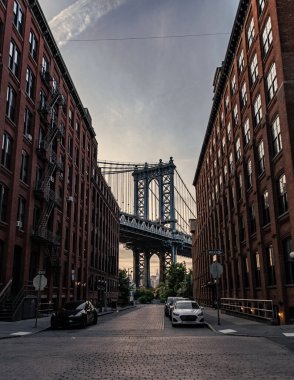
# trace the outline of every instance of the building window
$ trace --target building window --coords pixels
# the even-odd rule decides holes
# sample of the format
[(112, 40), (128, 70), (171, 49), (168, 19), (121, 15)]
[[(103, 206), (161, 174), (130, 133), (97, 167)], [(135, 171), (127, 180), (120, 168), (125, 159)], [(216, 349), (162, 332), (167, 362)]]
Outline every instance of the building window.
[(15, 0), (14, 3), (13, 12), (14, 16), (13, 21), (16, 28), (21, 35), (23, 35), (24, 23), (24, 14), (21, 7), (19, 3)]
[(238, 59), (238, 67), (239, 73), (242, 73), (243, 70), (245, 65), (244, 58), (244, 53), (243, 49), (242, 49)]
[(277, 116), (273, 123), (271, 128), (272, 136), (272, 141), (273, 157), (275, 157), (282, 149), (282, 141), (280, 127), (280, 123), (279, 116)]
[(285, 281), (287, 285), (291, 284), (292, 286), (294, 283), (294, 260), (290, 258), (289, 254), (292, 252), (292, 239), (289, 237), (282, 241), (283, 255), (284, 256), (285, 268), (286, 277)]
[(68, 141), (68, 153), (71, 158), (73, 154), (73, 140), (71, 136), (69, 136)]
[(41, 89), (40, 92), (40, 110), (43, 111), (47, 112), (47, 97), (43, 89)]
[(255, 286), (256, 288), (260, 288), (261, 286), (261, 271), (260, 260), (260, 256), (258, 252), (255, 253), (254, 261), (255, 273), (254, 272), (255, 282)]
[(267, 189), (262, 195), (261, 199), (262, 213), (262, 217), (263, 225), (266, 225), (270, 223), (270, 219), (269, 204), (269, 195)]
[(238, 140), (237, 138), (235, 146), (236, 156), (236, 160), (239, 160), (241, 157), (241, 146), (240, 139), (238, 136)]
[(68, 113), (69, 121), (69, 125), (72, 129), (73, 127), (73, 113), (72, 109), (69, 109), (69, 115)]
[(257, 167), (258, 175), (260, 175), (264, 172), (265, 168), (264, 148), (264, 144), (262, 140), (261, 141), (258, 145), (257, 154)]
[(224, 154), (225, 150), (225, 136), (223, 136), (222, 141), (222, 151)]
[(250, 141), (250, 129), (249, 120), (248, 117), (243, 125), (244, 141), (246, 146)]
[(79, 167), (79, 150), (77, 146), (75, 149), (75, 165)]
[(257, 54), (255, 53), (250, 66), (251, 81), (251, 85), (254, 85), (256, 81), (258, 78), (258, 69)]
[(232, 173), (234, 168), (233, 167), (233, 153), (231, 152), (229, 156), (229, 167), (230, 173)]
[(26, 92), (29, 97), (33, 100), (34, 100), (35, 94), (35, 77), (31, 69), (28, 66), (26, 73)]
[(4, 131), (2, 143), (2, 147), (1, 164), (6, 168), (10, 170), (11, 169), (12, 153), (12, 149), (13, 141), (11, 137), (5, 132)]
[(24, 117), (24, 135), (30, 139), (32, 138), (32, 126), (33, 118), (32, 114), (28, 108), (25, 108)]
[(228, 174), (227, 169), (227, 165), (225, 165), (224, 168), (224, 180), (227, 181), (227, 172)]
[(250, 234), (254, 234), (256, 231), (256, 221), (255, 210), (254, 205), (250, 205), (252, 206), (249, 206), (249, 216), (250, 230)]
[(254, 24), (254, 20), (252, 16), (247, 32), (247, 40), (248, 50), (251, 46), (255, 35)]
[(225, 113), (227, 114), (229, 110), (229, 96), (226, 96), (225, 103)]
[(77, 137), (79, 140), (80, 130), (80, 123), (78, 122), (76, 122), (76, 131)]
[(255, 100), (254, 103), (254, 114), (255, 126), (258, 126), (262, 118), (262, 108), (261, 99), (261, 95), (259, 94)]
[(9, 67), (12, 73), (18, 78), (19, 78), (20, 70), (20, 51), (17, 46), (15, 42), (13, 40), (10, 42), (9, 59)]
[(28, 182), (28, 178), (29, 160), (29, 156), (27, 152), (23, 150), (22, 149), (21, 160), (20, 177), (21, 180), (26, 183)]
[(37, 60), (38, 46), (38, 42), (36, 37), (34, 33), (35, 32), (30, 31), (29, 40), (29, 50), (32, 57), (36, 62)]
[(273, 253), (273, 249), (272, 245), (268, 245), (270, 246), (266, 247), (266, 257), (267, 275), (267, 284), (268, 286), (272, 286), (276, 285), (276, 280), (275, 269)]
[(233, 96), (236, 92), (236, 79), (234, 74), (231, 81), (231, 86), (232, 94)]
[(267, 0), (258, 0), (258, 6), (259, 14), (262, 14), (263, 10), (264, 10), (265, 6)]
[(18, 203), (17, 219), (18, 223), (19, 221), (20, 229), (23, 229), (23, 227), (25, 223), (25, 218), (26, 202), (24, 198), (20, 197), (19, 196)]
[(243, 275), (244, 283), (244, 287), (247, 288), (249, 287), (249, 273), (250, 273), (249, 269), (249, 265), (248, 258), (244, 256), (242, 258), (242, 265)]
[(245, 239), (245, 226), (244, 217), (242, 214), (239, 219), (239, 238), (240, 242), (243, 242)]
[(238, 200), (240, 200), (242, 196), (242, 177), (241, 173), (239, 173), (236, 180), (236, 189)]
[(252, 165), (251, 160), (248, 160), (248, 161), (246, 165), (246, 175), (247, 187), (248, 189), (252, 187)]
[(238, 125), (238, 107), (236, 103), (233, 109), (233, 115), (234, 127)]
[(244, 82), (241, 88), (241, 98), (240, 100), (241, 104), (241, 108), (242, 108), (246, 105), (247, 101), (247, 97), (246, 82)]
[(228, 123), (227, 128), (227, 137), (228, 141), (231, 141), (231, 135), (232, 137), (231, 130), (231, 125), (232, 124)]
[(277, 80), (276, 67), (275, 63), (272, 65), (267, 76), (267, 82), (268, 96), (269, 100), (271, 100), (275, 94), (278, 88)]
[(6, 115), (11, 121), (15, 122), (16, 120), (16, 93), (14, 89), (13, 89), (9, 84), (7, 88), (6, 107)]
[(8, 188), (2, 183), (0, 183), (0, 221), (3, 222), (7, 222), (8, 218), (7, 219), (8, 213)]
[(278, 207), (279, 215), (280, 215), (288, 211), (288, 201), (286, 185), (286, 177), (284, 173), (283, 175), (281, 175), (278, 181), (278, 187), (277, 191), (278, 199)]
[(50, 79), (48, 75), (49, 73), (49, 63), (48, 59), (44, 56), (43, 55), (41, 69), (41, 74), (43, 78), (47, 80)]
[(271, 22), (271, 18), (269, 17), (266, 24), (262, 34), (262, 44), (264, 57), (267, 54), (271, 46), (273, 41), (272, 28)]

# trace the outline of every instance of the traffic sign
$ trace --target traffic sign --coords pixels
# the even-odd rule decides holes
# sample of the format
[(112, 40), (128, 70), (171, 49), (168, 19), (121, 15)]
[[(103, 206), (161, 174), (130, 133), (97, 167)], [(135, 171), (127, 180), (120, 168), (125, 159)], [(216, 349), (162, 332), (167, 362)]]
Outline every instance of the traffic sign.
[(209, 249), (208, 252), (209, 255), (222, 255), (223, 253), (224, 252), (220, 249)]
[(223, 272), (223, 267), (220, 263), (216, 262), (215, 262), (210, 265), (210, 273), (213, 278), (216, 279), (220, 278)]
[(35, 276), (33, 280), (33, 284), (36, 290), (41, 291), (46, 287), (47, 283), (47, 279), (43, 274), (39, 274)]

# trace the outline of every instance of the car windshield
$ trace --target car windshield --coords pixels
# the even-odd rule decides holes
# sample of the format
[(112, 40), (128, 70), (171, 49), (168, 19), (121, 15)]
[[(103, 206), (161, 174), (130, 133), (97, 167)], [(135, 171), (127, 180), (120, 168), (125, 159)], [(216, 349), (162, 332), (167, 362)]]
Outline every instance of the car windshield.
[(186, 301), (184, 302), (177, 302), (175, 306), (175, 308), (180, 309), (199, 309), (199, 305), (195, 302), (192, 302)]
[(64, 305), (64, 309), (69, 310), (80, 310), (84, 309), (85, 306), (85, 302), (83, 301), (77, 301), (73, 302), (69, 302)]

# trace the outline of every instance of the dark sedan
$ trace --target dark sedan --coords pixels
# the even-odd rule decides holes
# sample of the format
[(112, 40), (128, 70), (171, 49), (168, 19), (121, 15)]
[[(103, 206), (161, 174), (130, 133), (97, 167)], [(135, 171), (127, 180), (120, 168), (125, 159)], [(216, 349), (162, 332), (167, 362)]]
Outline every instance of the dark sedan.
[(63, 307), (56, 312), (52, 314), (51, 319), (51, 328), (54, 329), (73, 326), (85, 327), (91, 324), (97, 324), (97, 319), (98, 317), (96, 309), (90, 301), (80, 300), (78, 301), (73, 301), (65, 303)]

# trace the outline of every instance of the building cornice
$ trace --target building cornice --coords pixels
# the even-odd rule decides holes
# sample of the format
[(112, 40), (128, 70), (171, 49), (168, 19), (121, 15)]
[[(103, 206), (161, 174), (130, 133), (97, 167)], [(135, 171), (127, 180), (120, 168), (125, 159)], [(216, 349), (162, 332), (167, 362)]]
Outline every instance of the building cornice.
[(210, 138), (211, 132), (214, 126), (217, 114), (219, 110), (220, 105), (228, 78), (236, 52), (244, 25), (248, 9), (250, 4), (250, 0), (240, 0), (233, 26), (225, 57), (221, 69), (220, 77), (217, 84), (213, 100), (213, 103), (203, 143), (199, 157), (196, 172), (194, 177), (193, 184), (195, 186), (199, 175), (207, 146)]

